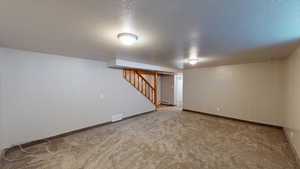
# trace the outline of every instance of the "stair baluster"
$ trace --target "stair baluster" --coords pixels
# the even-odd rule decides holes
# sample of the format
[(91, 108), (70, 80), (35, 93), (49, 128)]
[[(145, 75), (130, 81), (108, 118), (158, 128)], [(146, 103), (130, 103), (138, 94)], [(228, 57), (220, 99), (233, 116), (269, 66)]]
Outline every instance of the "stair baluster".
[(123, 75), (124, 79), (125, 79), (134, 87), (150, 101), (155, 105), (156, 105), (157, 89), (153, 86), (157, 86), (156, 85), (152, 86), (149, 81), (142, 76), (138, 71), (134, 70), (124, 69), (123, 71)]

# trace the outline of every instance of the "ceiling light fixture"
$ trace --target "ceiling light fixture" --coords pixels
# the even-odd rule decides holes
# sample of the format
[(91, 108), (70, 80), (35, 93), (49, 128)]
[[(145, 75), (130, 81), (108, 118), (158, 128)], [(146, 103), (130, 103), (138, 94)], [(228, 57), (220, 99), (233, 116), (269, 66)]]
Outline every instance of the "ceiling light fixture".
[(192, 65), (194, 65), (198, 63), (199, 61), (200, 63), (200, 58), (188, 58), (187, 60), (186, 58), (186, 63), (188, 63)]
[(128, 45), (128, 46), (132, 45), (138, 40), (138, 36), (134, 34), (130, 33), (119, 33), (117, 36), (117, 37), (124, 45)]

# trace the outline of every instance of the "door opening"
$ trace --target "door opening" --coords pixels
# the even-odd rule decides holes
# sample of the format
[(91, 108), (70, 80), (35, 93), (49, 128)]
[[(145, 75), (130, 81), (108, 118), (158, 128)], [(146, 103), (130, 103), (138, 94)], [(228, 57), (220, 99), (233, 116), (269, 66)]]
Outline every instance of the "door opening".
[(162, 105), (173, 106), (182, 107), (183, 103), (182, 95), (183, 85), (183, 75), (182, 73), (181, 73), (174, 74), (160, 74), (159, 77), (159, 82), (158, 86), (159, 90), (158, 89), (159, 103)]

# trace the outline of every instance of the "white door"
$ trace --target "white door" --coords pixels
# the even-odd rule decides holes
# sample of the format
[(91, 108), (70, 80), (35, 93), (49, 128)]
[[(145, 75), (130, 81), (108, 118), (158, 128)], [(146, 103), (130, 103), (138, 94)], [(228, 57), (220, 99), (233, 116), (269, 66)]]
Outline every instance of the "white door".
[(160, 82), (161, 88), (160, 93), (161, 91), (161, 98), (160, 100), (161, 104), (176, 105), (174, 97), (175, 96), (174, 91), (174, 76), (172, 75), (161, 75)]

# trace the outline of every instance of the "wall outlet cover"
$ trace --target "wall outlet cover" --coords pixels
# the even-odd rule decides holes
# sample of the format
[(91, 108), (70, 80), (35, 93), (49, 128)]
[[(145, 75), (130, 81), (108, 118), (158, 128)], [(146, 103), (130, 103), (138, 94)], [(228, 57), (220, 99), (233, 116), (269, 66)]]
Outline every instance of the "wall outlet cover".
[(290, 132), (290, 137), (293, 138), (294, 134), (294, 132)]

